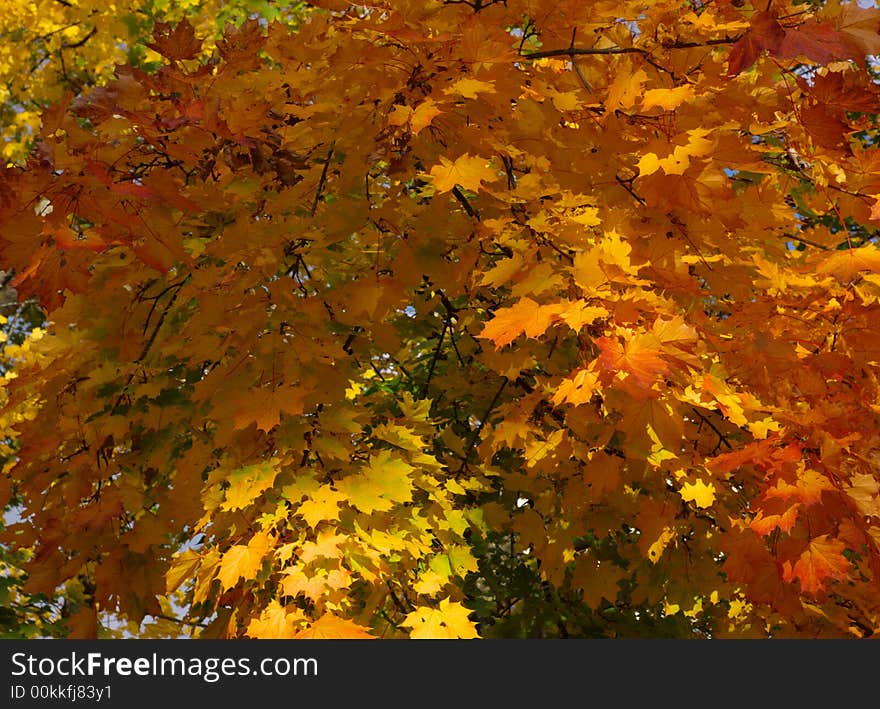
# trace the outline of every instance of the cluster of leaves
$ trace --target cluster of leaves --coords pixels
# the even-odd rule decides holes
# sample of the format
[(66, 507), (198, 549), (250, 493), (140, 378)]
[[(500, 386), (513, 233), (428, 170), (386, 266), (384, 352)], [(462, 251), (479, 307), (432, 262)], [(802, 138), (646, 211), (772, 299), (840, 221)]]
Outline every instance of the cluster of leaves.
[(49, 324), (21, 345), (13, 376), (6, 376), (0, 424), (18, 440), (0, 482), (0, 501), (19, 500), (23, 519), (1, 535), (10, 548), (31, 550), (24, 593), (49, 595), (74, 582), (81, 597), (68, 625), (76, 635), (94, 635), (102, 611), (169, 634), (191, 627), (203, 637), (870, 636), (880, 627), (880, 364), (880, 256), (871, 224), (880, 218), (880, 166), (872, 138), (879, 91), (866, 57), (880, 52), (880, 12), (851, 3), (626, 1), (378, 2), (366, 6), (317, 1), (298, 30), (251, 21), (229, 30), (208, 55), (192, 24), (159, 25), (149, 46), (163, 59), (156, 71), (119, 66), (115, 81), (44, 111), (39, 143), (26, 167), (8, 167), (0, 179), (0, 248), (22, 294), (39, 298)]
[(255, 15), (267, 21), (281, 21), (293, 27), (299, 21), (304, 4), (295, 0), (129, 0), (103, 2), (96, 0), (4, 0), (0, 26), (0, 136), (3, 161), (23, 161), (39, 128), (40, 114), (46, 106), (59, 100), (65, 91), (78, 92), (87, 87), (111, 79), (116, 63), (124, 62), (146, 69), (157, 67), (162, 58), (148, 47), (155, 24), (189, 19), (206, 38), (205, 49), (209, 53), (215, 39), (229, 22), (236, 25)]

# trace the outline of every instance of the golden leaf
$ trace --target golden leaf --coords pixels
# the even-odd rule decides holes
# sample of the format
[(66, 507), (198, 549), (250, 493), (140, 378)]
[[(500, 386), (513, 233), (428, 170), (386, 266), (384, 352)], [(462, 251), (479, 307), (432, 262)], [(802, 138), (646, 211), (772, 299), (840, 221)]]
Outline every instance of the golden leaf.
[(420, 606), (406, 616), (400, 625), (411, 629), (410, 637), (414, 639), (473, 639), (479, 637), (477, 632), (475, 623), (469, 619), (470, 611), (460, 603), (451, 601), (448, 597), (439, 602), (436, 608), (428, 606)]
[(472, 156), (467, 153), (452, 161), (440, 155), (440, 164), (433, 167), (429, 174), (435, 189), (439, 193), (450, 191), (458, 185), (472, 192), (480, 191), (483, 182), (494, 182), (498, 177), (496, 170), (489, 166), (487, 160), (478, 156)]

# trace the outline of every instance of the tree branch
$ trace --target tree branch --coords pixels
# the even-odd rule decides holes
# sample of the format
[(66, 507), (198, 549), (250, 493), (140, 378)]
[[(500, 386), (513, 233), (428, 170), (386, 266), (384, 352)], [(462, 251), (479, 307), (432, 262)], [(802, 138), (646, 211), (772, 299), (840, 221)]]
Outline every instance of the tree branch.
[(445, 319), (439, 336), (437, 345), (434, 351), (429, 367), (428, 374), (421, 393), (421, 398), (425, 398), (428, 392), (430, 381), (433, 376), (435, 369), (442, 347), (443, 342), (448, 326), (448, 320)]
[(502, 376), (502, 382), (500, 387), (495, 394), (483, 416), (482, 416), (464, 453), (462, 464), (459, 469), (460, 472), (466, 465), (471, 453), (476, 446), (479, 437), (488, 419), (498, 402), (503, 392), (509, 381), (506, 376)]
[[(613, 55), (626, 54), (639, 54), (647, 57), (650, 53), (647, 49), (636, 47), (619, 47), (587, 48), (567, 47), (569, 48), (542, 50), (521, 54), (524, 59), (536, 59), (567, 56), (569, 57), (580, 56)], [(728, 37), (705, 40), (701, 42), (675, 42), (659, 45), (664, 49), (682, 49), (732, 44), (739, 40), (742, 35), (734, 37)]]
[(325, 185), (330, 162), (332, 158), (335, 146), (335, 140), (332, 144), (325, 159), (318, 185), (310, 212), (310, 216), (314, 217), (321, 196)]
[(457, 185), (452, 189), (452, 193), (463, 207), (468, 215), (472, 218), (480, 222), (480, 216), (478, 212), (470, 203)]

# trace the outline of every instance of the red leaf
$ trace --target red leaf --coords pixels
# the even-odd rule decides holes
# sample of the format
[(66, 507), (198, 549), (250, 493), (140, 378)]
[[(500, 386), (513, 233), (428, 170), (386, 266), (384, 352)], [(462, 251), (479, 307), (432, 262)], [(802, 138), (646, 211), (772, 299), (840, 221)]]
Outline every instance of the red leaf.
[(728, 76), (735, 76), (752, 65), (763, 50), (775, 51), (783, 41), (786, 33), (782, 26), (778, 22), (775, 15), (769, 12), (759, 12), (752, 18), (750, 30), (733, 45), (728, 60)]
[(828, 23), (807, 23), (787, 30), (782, 41), (776, 49), (770, 51), (779, 58), (794, 58), (802, 56), (821, 64), (826, 64), (832, 61), (847, 58), (853, 58), (840, 33)]

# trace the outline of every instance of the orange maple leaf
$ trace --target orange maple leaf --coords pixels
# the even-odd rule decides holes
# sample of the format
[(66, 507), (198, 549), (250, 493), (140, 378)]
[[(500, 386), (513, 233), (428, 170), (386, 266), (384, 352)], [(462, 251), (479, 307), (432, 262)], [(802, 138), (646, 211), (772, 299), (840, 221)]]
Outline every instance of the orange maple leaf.
[(629, 336), (623, 339), (608, 337), (597, 338), (596, 343), (600, 350), (599, 363), (606, 372), (615, 374), (620, 371), (628, 372), (636, 381), (639, 386), (648, 387), (656, 381), (657, 377), (668, 370), (668, 365), (661, 357), (660, 343), (655, 336), (643, 333)]
[(497, 310), (492, 320), (487, 323), (479, 337), (492, 340), (498, 349), (510, 343), (523, 333), (529, 338), (536, 338), (545, 332), (563, 310), (563, 306), (559, 304), (542, 305), (527, 297), (523, 297), (514, 306)]
[(822, 535), (811, 540), (808, 548), (801, 555), (793, 566), (787, 561), (783, 566), (783, 578), (789, 582), (798, 580), (803, 591), (816, 595), (825, 590), (825, 583), (827, 579), (838, 580), (844, 580), (848, 575), (851, 565), (842, 553), (845, 549), (845, 544), (837, 539), (831, 539), (826, 535)]
[(839, 251), (834, 251), (819, 264), (816, 270), (820, 275), (831, 275), (842, 281), (850, 280), (856, 274), (862, 271), (876, 273), (880, 272), (880, 249), (872, 244), (867, 246)]
[(777, 528), (784, 532), (790, 532), (798, 518), (800, 505), (796, 503), (782, 513), (765, 515), (763, 510), (759, 510), (754, 519), (750, 522), (749, 527), (758, 534), (763, 536), (768, 534)]
[(159, 22), (155, 25), (153, 42), (147, 44), (147, 47), (172, 60), (183, 60), (195, 58), (201, 49), (202, 43), (195, 35), (194, 28), (187, 20), (183, 20), (172, 28), (171, 24)]
[(809, 506), (820, 501), (823, 491), (831, 491), (835, 489), (828, 477), (816, 471), (810, 470), (802, 470), (798, 472), (796, 483), (791, 484), (782, 479), (778, 479), (775, 486), (769, 488), (765, 493), (765, 498), (770, 499), (778, 498), (784, 500), (795, 499)]

